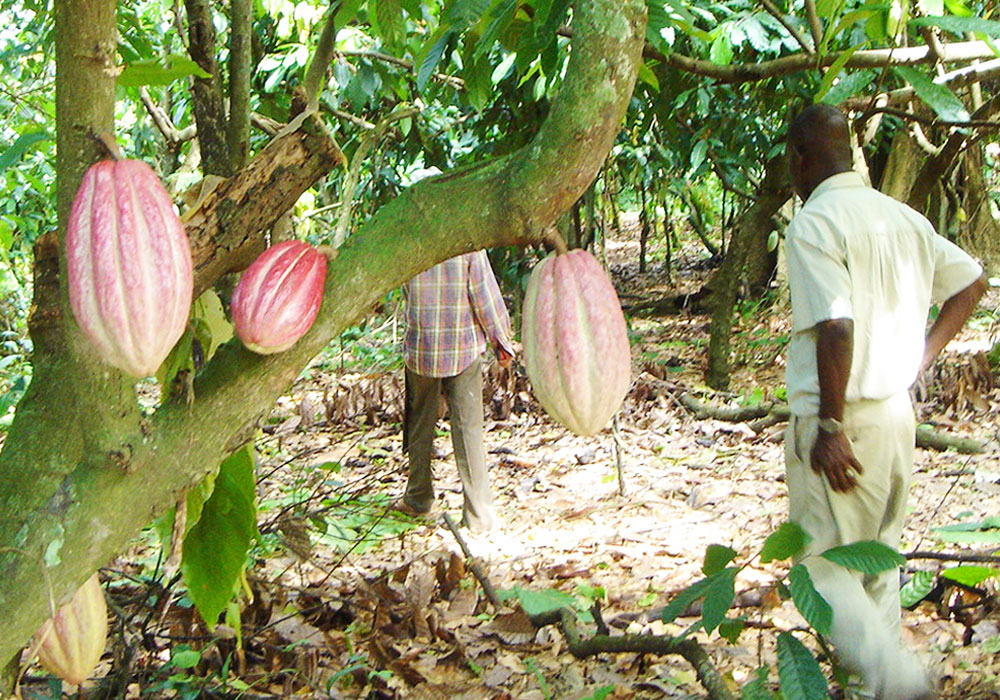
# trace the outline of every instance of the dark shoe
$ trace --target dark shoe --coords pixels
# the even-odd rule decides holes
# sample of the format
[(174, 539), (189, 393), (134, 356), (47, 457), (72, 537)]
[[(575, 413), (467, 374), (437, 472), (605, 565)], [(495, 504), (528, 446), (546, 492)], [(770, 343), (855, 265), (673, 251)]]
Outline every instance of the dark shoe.
[(408, 502), (404, 498), (400, 498), (393, 506), (393, 509), (410, 517), (420, 519), (431, 520), (435, 520), (439, 514), (437, 509), (433, 503), (425, 509), (419, 509)]

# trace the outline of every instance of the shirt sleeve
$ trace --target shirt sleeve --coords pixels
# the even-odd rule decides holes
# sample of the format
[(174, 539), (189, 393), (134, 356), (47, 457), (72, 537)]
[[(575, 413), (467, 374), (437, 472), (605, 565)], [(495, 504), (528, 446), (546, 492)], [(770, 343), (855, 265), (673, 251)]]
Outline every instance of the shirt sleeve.
[(786, 241), (786, 251), (793, 320), (792, 333), (807, 330), (824, 321), (836, 319), (854, 319), (851, 297), (851, 280), (845, 257), (835, 253), (835, 246), (820, 245), (815, 236), (807, 236), (793, 226), (789, 231)]
[(469, 296), (475, 317), (493, 348), (500, 348), (510, 355), (514, 354), (510, 338), (511, 334), (511, 325), (509, 315), (485, 251), (481, 250), (472, 254), (469, 263)]
[(982, 275), (983, 271), (981, 265), (959, 247), (942, 236), (935, 233), (933, 237), (934, 273), (932, 291), (932, 302), (937, 303), (942, 303), (967, 287)]

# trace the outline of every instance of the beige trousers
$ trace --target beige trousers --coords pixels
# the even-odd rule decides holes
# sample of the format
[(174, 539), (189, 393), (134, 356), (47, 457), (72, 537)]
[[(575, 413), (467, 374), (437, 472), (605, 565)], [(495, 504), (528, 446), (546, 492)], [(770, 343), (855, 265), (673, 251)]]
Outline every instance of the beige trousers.
[(867, 690), (880, 700), (909, 700), (921, 697), (929, 688), (924, 671), (917, 660), (900, 646), (899, 572), (896, 568), (871, 577), (842, 567), (817, 556), (831, 547), (875, 539), (898, 549), (910, 483), (915, 439), (915, 419), (908, 394), (904, 392), (884, 401), (862, 401), (847, 405), (844, 417), (845, 431), (863, 470), (857, 487), (846, 494), (833, 491), (825, 477), (814, 472), (809, 465), (809, 455), (818, 433), (817, 416), (792, 416), (786, 438), (786, 464), (791, 520), (799, 524), (812, 538), (802, 559), (816, 587), (833, 608), (832, 640), (846, 669), (861, 676)]

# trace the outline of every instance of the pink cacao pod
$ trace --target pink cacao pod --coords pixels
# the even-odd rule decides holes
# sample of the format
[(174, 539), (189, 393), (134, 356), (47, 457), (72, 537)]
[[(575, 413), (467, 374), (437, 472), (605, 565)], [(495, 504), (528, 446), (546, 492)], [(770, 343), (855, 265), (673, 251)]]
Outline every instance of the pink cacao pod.
[(70, 683), (79, 684), (91, 674), (98, 664), (105, 648), (108, 629), (106, 601), (96, 572), (74, 595), (71, 601), (57, 610), (54, 617), (44, 623), (35, 636), (39, 661), (48, 671)]
[(578, 435), (592, 435), (604, 428), (622, 404), (631, 382), (631, 360), (625, 320), (616, 291), (600, 263), (588, 252), (577, 249), (561, 254), (550, 254), (535, 267), (528, 282), (523, 309), (522, 339), (526, 372), (540, 403), (550, 416)]
[(77, 322), (104, 360), (136, 378), (153, 375), (185, 330), (190, 312), (193, 290), (191, 253), (187, 236), (170, 197), (151, 168), (142, 161), (130, 160), (96, 162), (86, 171), (74, 200), (68, 223), (66, 242), (70, 302)]
[(233, 320), (236, 334), (249, 350), (262, 354), (271, 354), (287, 350), (307, 332), (315, 320), (321, 303), (326, 274), (326, 258), (320, 251), (301, 241), (291, 240), (274, 245), (259, 256), (246, 270), (234, 290), (231, 301)]

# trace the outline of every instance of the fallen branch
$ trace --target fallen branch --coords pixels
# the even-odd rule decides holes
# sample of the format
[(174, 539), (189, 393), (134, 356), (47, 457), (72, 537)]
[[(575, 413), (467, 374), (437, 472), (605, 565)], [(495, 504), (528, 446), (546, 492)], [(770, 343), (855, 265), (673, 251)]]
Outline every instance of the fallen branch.
[(920, 559), (959, 562), (991, 563), (996, 564), (1000, 563), (1000, 556), (990, 555), (978, 553), (952, 553), (921, 551), (914, 551), (902, 555), (908, 560)]
[(464, 539), (461, 535), (458, 528), (448, 514), (444, 512), (443, 519), (447, 526), (451, 531), (467, 559), (469, 567), (479, 582), (485, 594), (493, 606), (494, 610), (499, 611), (503, 609), (503, 605), (499, 599), (493, 586), (482, 566), (478, 558), (473, 555)]
[[(727, 422), (741, 422), (750, 421), (747, 426), (758, 434), (768, 427), (789, 419), (790, 413), (787, 404), (774, 404), (766, 403), (751, 407), (736, 407), (724, 406), (701, 400), (686, 393), (680, 395), (679, 401), (694, 414), (695, 418), (702, 419), (710, 418)], [(918, 425), (916, 431), (916, 447), (945, 451), (952, 449), (961, 454), (978, 454), (985, 451), (986, 444), (976, 439), (957, 436), (938, 431), (927, 425)]]
[(694, 667), (698, 679), (713, 700), (735, 700), (733, 695), (703, 647), (695, 639), (680, 639), (663, 635), (635, 635), (631, 634), (616, 636), (597, 634), (586, 639), (582, 638), (577, 625), (576, 613), (567, 607), (542, 615), (529, 617), (536, 626), (551, 625), (556, 617), (566, 638), (570, 651), (578, 660), (604, 653), (649, 653), (661, 655), (680, 655)]

